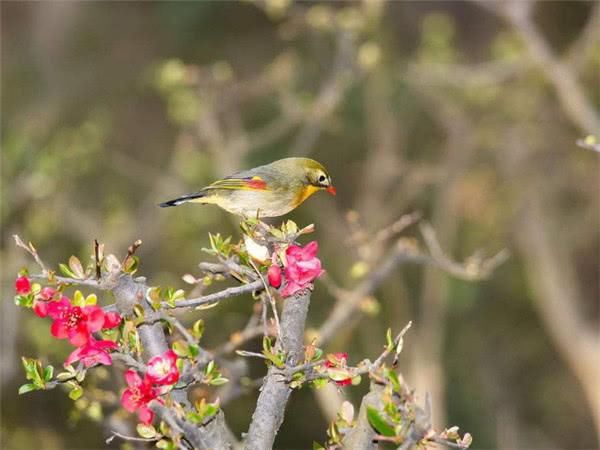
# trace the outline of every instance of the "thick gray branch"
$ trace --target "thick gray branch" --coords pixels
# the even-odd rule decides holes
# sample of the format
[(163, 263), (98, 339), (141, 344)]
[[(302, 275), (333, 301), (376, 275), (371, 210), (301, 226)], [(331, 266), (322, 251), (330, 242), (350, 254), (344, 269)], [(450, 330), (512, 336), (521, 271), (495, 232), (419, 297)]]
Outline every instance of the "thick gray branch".
[(363, 397), (357, 419), (356, 425), (347, 433), (342, 442), (343, 448), (348, 449), (375, 450), (378, 446), (373, 440), (376, 433), (369, 423), (367, 416), (367, 407), (373, 407), (379, 410), (383, 409), (382, 395), (383, 387), (372, 382), (370, 392)]
[[(271, 366), (263, 383), (247, 436), (245, 446), (245, 450), (267, 450), (272, 448), (278, 429), (283, 421), (285, 409), (291, 390), (289, 386), (284, 380), (283, 374), (275, 366)], [(286, 354), (286, 366), (295, 366), (302, 360), (305, 323), (310, 300), (310, 290), (307, 289), (291, 297), (285, 299), (281, 320), (281, 338), (282, 342), (278, 344)]]
[[(134, 280), (128, 275), (121, 275), (112, 289), (118, 311), (122, 314), (131, 314), (134, 304), (140, 304), (144, 309), (146, 323), (140, 325), (138, 331), (146, 360), (154, 356), (164, 353), (168, 348), (165, 332), (161, 323), (152, 321), (159, 317), (156, 313), (144, 299), (148, 287), (142, 278)], [(197, 427), (186, 422), (180, 423), (184, 436), (192, 445), (196, 449), (226, 450), (231, 448), (229, 431), (226, 426), (222, 411), (219, 411), (214, 420), (202, 427)], [(188, 406), (187, 392), (183, 390), (173, 390), (172, 397), (178, 402)]]

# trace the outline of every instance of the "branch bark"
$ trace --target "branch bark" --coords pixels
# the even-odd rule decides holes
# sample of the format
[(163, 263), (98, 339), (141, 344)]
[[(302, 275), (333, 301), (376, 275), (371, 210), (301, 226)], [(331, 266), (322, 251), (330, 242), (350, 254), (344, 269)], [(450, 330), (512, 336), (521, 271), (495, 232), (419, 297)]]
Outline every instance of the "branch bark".
[[(284, 380), (283, 374), (276, 366), (271, 366), (265, 378), (252, 419), (247, 436), (245, 446), (245, 450), (266, 450), (272, 448), (276, 435), (283, 420), (286, 405), (292, 390)], [(281, 341), (277, 345), (278, 349), (286, 352), (286, 365), (291, 367), (295, 366), (302, 360), (305, 324), (310, 300), (310, 290), (306, 289), (291, 297), (285, 299), (281, 320)]]

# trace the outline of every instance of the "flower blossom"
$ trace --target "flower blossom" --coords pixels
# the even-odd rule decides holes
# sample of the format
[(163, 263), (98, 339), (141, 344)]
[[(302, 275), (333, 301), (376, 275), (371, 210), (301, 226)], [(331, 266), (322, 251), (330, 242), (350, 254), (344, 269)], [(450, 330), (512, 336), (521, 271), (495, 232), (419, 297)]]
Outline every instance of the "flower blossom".
[(324, 273), (324, 271), (321, 266), (321, 262), (316, 256), (318, 249), (318, 244), (315, 240), (302, 247), (293, 244), (287, 247), (286, 254), (286, 264), (284, 270), (286, 284), (281, 293), (284, 297), (288, 297), (309, 286), (312, 281)]
[(30, 293), (31, 291), (31, 283), (28, 277), (24, 276), (21, 276), (16, 279), (15, 284), (15, 289), (17, 293), (18, 294), (22, 295), (26, 295)]
[(70, 365), (77, 361), (81, 360), (86, 367), (89, 367), (97, 364), (112, 365), (112, 359), (107, 350), (117, 348), (117, 344), (115, 342), (108, 340), (95, 340), (94, 338), (90, 338), (85, 344), (79, 347), (71, 353), (65, 361), (63, 365)]
[(100, 307), (91, 305), (82, 307), (77, 306), (73, 306), (67, 297), (63, 296), (60, 300), (48, 302), (45, 312), (54, 320), (51, 327), (51, 331), (52, 335), (59, 339), (68, 338), (69, 342), (77, 347), (85, 345), (91, 338), (91, 333), (98, 331), (104, 328), (112, 328), (116, 326), (120, 323), (120, 317), (114, 313), (105, 313)]
[(56, 294), (56, 290), (50, 287), (44, 287), (41, 291), (38, 297), (34, 299), (33, 306), (33, 310), (35, 314), (39, 317), (43, 318), (48, 315), (48, 302), (53, 299)]
[(149, 424), (153, 421), (154, 413), (147, 405), (153, 400), (158, 399), (159, 392), (159, 388), (153, 386), (150, 380), (146, 376), (143, 380), (136, 371), (130, 369), (125, 372), (125, 379), (128, 386), (123, 393), (121, 397), (121, 403), (124, 408), (130, 412), (138, 411), (139, 420), (145, 424)]
[(281, 268), (277, 263), (273, 262), (269, 267), (267, 271), (267, 278), (270, 285), (276, 288), (280, 288), (282, 281), (282, 272)]
[(175, 384), (179, 378), (179, 371), (176, 364), (177, 356), (171, 349), (160, 355), (154, 356), (148, 361), (147, 368), (146, 377), (150, 383), (162, 386)]
[[(325, 361), (324, 366), (327, 368), (333, 368), (340, 367), (345, 368), (347, 363), (348, 355), (346, 352), (338, 352), (331, 354), (329, 359)], [(352, 379), (353, 378), (349, 377), (341, 380), (335, 380), (335, 383), (340, 386), (346, 386), (352, 384)]]

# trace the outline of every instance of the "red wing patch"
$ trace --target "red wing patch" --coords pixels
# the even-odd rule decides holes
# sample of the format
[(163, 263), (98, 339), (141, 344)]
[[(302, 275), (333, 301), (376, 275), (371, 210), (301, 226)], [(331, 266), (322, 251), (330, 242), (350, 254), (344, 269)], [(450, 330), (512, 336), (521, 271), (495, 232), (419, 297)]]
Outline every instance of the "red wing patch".
[(253, 177), (247, 181), (246, 180), (246, 185), (252, 189), (262, 190), (266, 190), (267, 188), (267, 183), (261, 178), (257, 176)]

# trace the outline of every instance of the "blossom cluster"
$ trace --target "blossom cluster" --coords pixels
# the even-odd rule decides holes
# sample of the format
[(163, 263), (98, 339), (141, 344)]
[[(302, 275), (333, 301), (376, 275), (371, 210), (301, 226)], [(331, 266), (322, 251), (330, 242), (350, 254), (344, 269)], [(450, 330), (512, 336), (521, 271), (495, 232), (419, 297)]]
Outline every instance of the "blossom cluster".
[(43, 318), (48, 317), (53, 320), (50, 330), (52, 335), (58, 339), (66, 339), (77, 348), (66, 358), (64, 366), (70, 365), (80, 360), (87, 368), (96, 364), (110, 365), (113, 361), (108, 351), (116, 348), (117, 344), (110, 340), (96, 339), (92, 334), (102, 330), (116, 328), (121, 322), (121, 316), (115, 312), (106, 312), (101, 308), (95, 305), (74, 305), (71, 299), (54, 288), (45, 287), (34, 294), (31, 282), (27, 276), (19, 276), (15, 282), (15, 289), (18, 295), (23, 296), (33, 295), (33, 309), (36, 315)]
[[(309, 286), (313, 281), (324, 273), (321, 262), (316, 255), (318, 251), (318, 244), (315, 240), (303, 247), (292, 244), (287, 247), (283, 257), (276, 252), (273, 253), (270, 267), (267, 272), (267, 277), (270, 285), (276, 288), (280, 287), (285, 280), (285, 283), (281, 293), (283, 297), (288, 297)], [(283, 265), (283, 271), (277, 260), (280, 259)]]
[(123, 393), (121, 397), (121, 403), (124, 408), (131, 412), (138, 412), (139, 421), (145, 424), (149, 424), (153, 421), (154, 415), (148, 404), (152, 401), (156, 400), (162, 403), (162, 400), (158, 397), (168, 391), (169, 387), (175, 384), (179, 379), (179, 370), (177, 366), (177, 356), (172, 350), (168, 350), (164, 354), (155, 356), (149, 360), (144, 378), (142, 378), (136, 370), (130, 369), (125, 372), (125, 380), (128, 386)]

